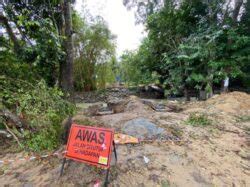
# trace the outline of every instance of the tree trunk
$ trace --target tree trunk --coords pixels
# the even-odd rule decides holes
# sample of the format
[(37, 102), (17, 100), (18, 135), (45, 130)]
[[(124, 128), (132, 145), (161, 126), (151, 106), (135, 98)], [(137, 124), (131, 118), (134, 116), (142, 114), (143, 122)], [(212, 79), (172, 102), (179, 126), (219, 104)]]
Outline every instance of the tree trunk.
[(206, 100), (207, 98), (207, 94), (205, 90), (200, 90), (199, 93), (199, 100)]
[(63, 91), (71, 93), (73, 90), (73, 49), (72, 30), (72, 22), (71, 9), (71, 5), (70, 0), (64, 0), (64, 8), (65, 28), (65, 34), (66, 38), (65, 43), (66, 57), (65, 61), (60, 64), (60, 85), (63, 90)]
[(237, 21), (238, 16), (240, 11), (240, 9), (243, 3), (243, 0), (235, 0), (235, 6), (233, 12), (232, 18), (234, 23), (238, 22)]

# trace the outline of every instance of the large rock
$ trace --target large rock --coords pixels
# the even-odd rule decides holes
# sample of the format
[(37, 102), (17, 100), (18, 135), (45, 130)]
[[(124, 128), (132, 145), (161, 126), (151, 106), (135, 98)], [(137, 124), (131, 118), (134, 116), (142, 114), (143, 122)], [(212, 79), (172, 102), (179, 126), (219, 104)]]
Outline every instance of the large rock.
[(151, 138), (158, 137), (165, 134), (165, 133), (164, 129), (158, 127), (153, 123), (144, 118), (136, 118), (125, 123), (124, 127), (122, 129), (123, 133), (136, 137), (142, 139), (147, 138)]

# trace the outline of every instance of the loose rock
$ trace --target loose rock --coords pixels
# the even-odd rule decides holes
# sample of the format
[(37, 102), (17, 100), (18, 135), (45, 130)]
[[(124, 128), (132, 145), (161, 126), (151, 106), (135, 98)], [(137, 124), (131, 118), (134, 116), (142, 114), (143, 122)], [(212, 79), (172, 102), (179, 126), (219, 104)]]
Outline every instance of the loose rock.
[(122, 130), (124, 133), (129, 135), (134, 136), (141, 139), (148, 138), (152, 138), (156, 136), (160, 136), (165, 134), (165, 132), (163, 128), (160, 128), (156, 126), (157, 125), (153, 123), (144, 118), (137, 118), (132, 120), (131, 120), (126, 123), (125, 124)]

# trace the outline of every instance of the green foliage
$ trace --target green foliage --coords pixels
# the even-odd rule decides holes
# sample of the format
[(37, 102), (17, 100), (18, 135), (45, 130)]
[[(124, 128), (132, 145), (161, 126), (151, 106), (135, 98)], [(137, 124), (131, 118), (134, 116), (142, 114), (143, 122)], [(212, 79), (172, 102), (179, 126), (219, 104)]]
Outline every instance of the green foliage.
[[(52, 24), (50, 19), (47, 19), (34, 17), (33, 12), (29, 9), (25, 8), (21, 10), (16, 9), (18, 16), (14, 15), (12, 11), (6, 10), (9, 19), (15, 22), (17, 27), (21, 27), (28, 41), (32, 41), (31, 43), (22, 41), (18, 41), (21, 45), (21, 49), (18, 54), (13, 51), (12, 43), (6, 38), (0, 37), (4, 44), (0, 50), (0, 87), (1, 109), (7, 108), (12, 112), (22, 118), (28, 124), (24, 128), (24, 132), (20, 132), (20, 129), (14, 128), (11, 129), (16, 136), (20, 139), (23, 145), (34, 151), (40, 151), (46, 149), (54, 149), (60, 142), (61, 123), (63, 119), (72, 114), (74, 110), (74, 106), (63, 99), (63, 94), (57, 87), (48, 87), (47, 84), (54, 85), (58, 67), (63, 55), (59, 39)], [(1, 117), (1, 128), (5, 128), (4, 122), (7, 124), (7, 121)], [(46, 81), (41, 80), (43, 77)]]
[[(227, 29), (217, 30), (217, 28), (210, 28), (210, 29), (190, 35), (178, 48), (178, 52), (170, 56), (166, 53), (164, 60), (166, 65), (163, 67), (169, 71), (169, 75), (166, 80), (166, 84), (171, 84), (170, 89), (183, 89), (183, 86), (193, 87), (199, 90), (206, 90), (207, 92), (211, 92), (213, 82), (214, 83), (218, 83), (223, 80), (226, 76), (234, 78), (242, 74), (241, 68), (248, 63), (249, 59), (250, 44), (250, 38), (239, 34), (235, 29)], [(229, 40), (233, 44), (229, 46), (227, 44)], [(178, 74), (183, 76), (177, 77)]]
[(239, 24), (240, 24), (240, 26), (242, 33), (246, 34), (246, 35), (250, 36), (250, 1), (248, 0), (247, 0), (245, 4), (245, 11), (243, 12), (241, 20)]
[(15, 79), (15, 78), (23, 80), (27, 80), (30, 82), (31, 82), (37, 79), (42, 78), (38, 75), (37, 71), (37, 68), (34, 67), (24, 62), (16, 60), (18, 59), (12, 52), (8, 51), (0, 51), (0, 75), (5, 75), (8, 77)]
[(78, 33), (74, 40), (75, 45), (75, 49), (77, 53), (74, 64), (74, 85), (76, 90), (80, 91), (84, 90), (87, 91), (94, 90), (98, 88), (104, 88), (107, 82), (111, 81), (112, 82), (114, 81), (115, 55), (115, 50), (114, 37), (111, 33), (103, 19), (99, 17), (95, 18), (94, 23), (82, 18), (77, 14), (75, 14), (74, 23), (76, 29)]
[(95, 69), (96, 69), (96, 85), (97, 89), (105, 89), (107, 85), (115, 82), (115, 68), (116, 62), (113, 63), (112, 61), (109, 62), (101, 64), (98, 64)]
[[(15, 79), (7, 78), (3, 75), (0, 80), (1, 90), (1, 98), (3, 98), (3, 102), (4, 106), (9, 108), (17, 115), (22, 117), (27, 123), (28, 127), (26, 127), (23, 136), (22, 134), (23, 144), (26, 145), (32, 151), (51, 150), (57, 146), (60, 142), (60, 137), (62, 129), (61, 122), (68, 116), (74, 114), (75, 107), (71, 104), (63, 99), (63, 93), (56, 87), (52, 88), (48, 87), (44, 81), (37, 82), (36, 84), (32, 84), (26, 81)], [(15, 131), (17, 136), (21, 136), (19, 131)], [(15, 81), (14, 85), (9, 82)]]
[(187, 119), (186, 123), (193, 126), (208, 126), (212, 124), (212, 120), (208, 118), (209, 117), (205, 114), (194, 113), (190, 114), (188, 119)]
[[(28, 62), (32, 63), (32, 65), (38, 69), (38, 74), (44, 78), (50, 85), (54, 85), (55, 81), (55, 77), (58, 77), (58, 71), (59, 63), (63, 60), (64, 56), (64, 53), (61, 45), (59, 36), (56, 33), (52, 24), (50, 20), (42, 20), (41, 23), (37, 22), (36, 24), (38, 24), (36, 29), (33, 28), (28, 25), (27, 28), (33, 40), (35, 40), (36, 44), (37, 45), (26, 47), (23, 53), (23, 55), (24, 61), (28, 61)], [(29, 24), (34, 25), (33, 21), (27, 22), (27, 20), (25, 20), (27, 26), (28, 22)], [(23, 23), (19, 23), (22, 24), (23, 26)]]
[(121, 56), (120, 69), (121, 80), (129, 84), (138, 84), (146, 80), (142, 78), (145, 74), (142, 74), (142, 73), (137, 67), (138, 60), (136, 54), (132, 52), (127, 51)]
[(241, 78), (245, 87), (249, 83), (250, 39), (248, 29), (249, 6), (246, 2), (246, 9), (243, 13), (242, 18), (236, 25), (230, 16), (232, 9), (225, 13), (225, 3), (223, 0), (210, 2), (191, 0), (192, 1), (185, 0), (178, 3), (172, 0), (167, 0), (161, 9), (148, 16), (146, 24), (148, 35), (142, 43), (138, 51), (132, 53), (132, 57), (127, 57), (127, 68), (125, 65), (123, 77), (127, 77), (137, 83), (146, 80), (139, 74), (148, 75), (152, 78), (153, 73), (157, 77), (159, 82), (164, 85), (166, 89), (166, 93), (182, 94), (186, 90), (190, 89), (199, 91), (202, 90), (211, 93), (214, 84), (219, 85), (228, 76), (230, 79)]
[[(148, 70), (147, 69), (147, 63), (150, 63), (147, 58), (147, 50), (141, 47), (139, 51), (137, 53), (129, 51), (125, 51), (121, 57), (120, 59), (119, 68), (119, 75), (121, 76), (121, 80), (129, 85), (147, 84), (150, 83), (155, 82), (153, 83), (158, 83), (158, 76), (157, 72), (152, 72)], [(146, 43), (145, 41), (142, 45), (145, 43), (145, 47), (146, 49)]]
[[(18, 39), (17, 43), (19, 43), (20, 47), (19, 51), (15, 55), (18, 59), (19, 62), (27, 63), (35, 69), (36, 69), (36, 74), (46, 80), (49, 85), (54, 85), (58, 76), (58, 69), (59, 65), (64, 58), (65, 53), (64, 52), (61, 44), (63, 40), (59, 35), (56, 26), (48, 12), (50, 12), (49, 8), (51, 8), (50, 5), (37, 3), (36, 2), (24, 3), (17, 2), (15, 3), (9, 3), (4, 6), (4, 10), (6, 14), (7, 19), (13, 22), (21, 35), (21, 39)], [(6, 44), (5, 51), (12, 52), (13, 48), (12, 43), (10, 42)], [(42, 12), (37, 12), (38, 9)], [(43, 12), (44, 14), (40, 13)]]
[[(136, 23), (145, 23), (146, 20), (148, 16), (149, 16), (160, 9), (163, 5), (163, 1), (155, 0), (142, 0), (144, 1), (138, 0), (123, 0), (124, 7), (125, 5), (129, 10), (133, 8), (133, 11), (135, 8), (136, 12), (135, 10)], [(167, 1), (164, 2), (167, 3)]]
[[(1, 109), (7, 109), (21, 118), (26, 122), (23, 133), (20, 128), (14, 128), (2, 117), (0, 123), (0, 128), (5, 128), (6, 123), (20, 140), (23, 145), (34, 151), (40, 151), (46, 149), (50, 150), (56, 147), (59, 143), (59, 137), (61, 133), (61, 121), (75, 112), (75, 106), (64, 99), (65, 95), (54, 85), (60, 80), (59, 73), (63, 76), (60, 68), (65, 61), (65, 16), (65, 7), (62, 0), (57, 0), (40, 2), (36, 0), (27, 2), (14, 1), (2, 3), (3, 14), (1, 14), (1, 26), (6, 34), (0, 35), (0, 91)], [(76, 84), (80, 83), (82, 87), (87, 86), (86, 81), (91, 81), (92, 87), (100, 86), (104, 87), (107, 81), (113, 81), (114, 77), (111, 60), (114, 55), (115, 47), (113, 41), (113, 37), (104, 21), (99, 19), (92, 23), (87, 23), (73, 11), (73, 19), (74, 31), (73, 35), (75, 47), (74, 55), (76, 56), (76, 70), (80, 70), (75, 79)]]

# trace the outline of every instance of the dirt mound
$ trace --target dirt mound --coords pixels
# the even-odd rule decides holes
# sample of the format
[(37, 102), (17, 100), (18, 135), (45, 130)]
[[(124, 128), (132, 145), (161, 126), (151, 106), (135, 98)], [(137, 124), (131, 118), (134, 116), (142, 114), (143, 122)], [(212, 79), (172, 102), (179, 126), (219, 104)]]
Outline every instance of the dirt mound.
[(246, 93), (240, 92), (233, 92), (225, 94), (217, 95), (216, 95), (208, 100), (207, 99), (206, 104), (211, 106), (221, 111), (229, 113), (234, 113), (240, 110), (250, 110), (250, 95)]
[(236, 92), (225, 93), (227, 94), (215, 95), (206, 101), (200, 102), (193, 102), (186, 105), (186, 112), (194, 112), (213, 113), (217, 113), (217, 114), (221, 113), (225, 113), (237, 115), (249, 113), (250, 111), (250, 94), (249, 94), (242, 92), (238, 92), (234, 91)]

